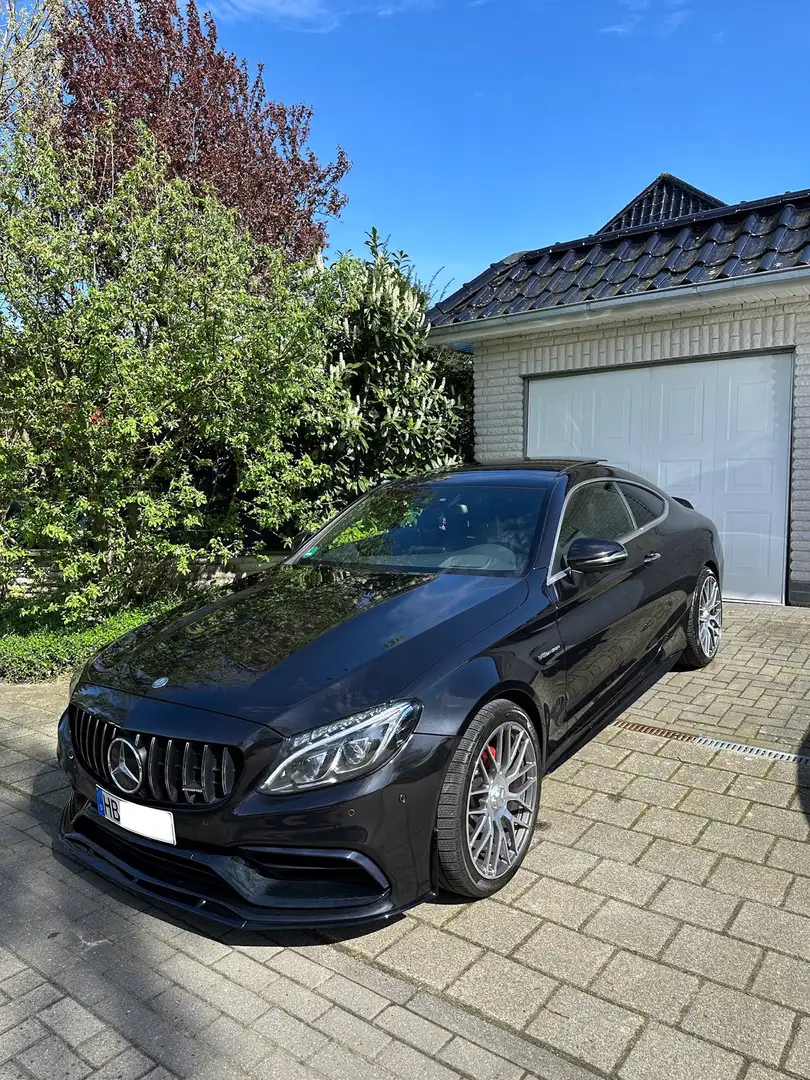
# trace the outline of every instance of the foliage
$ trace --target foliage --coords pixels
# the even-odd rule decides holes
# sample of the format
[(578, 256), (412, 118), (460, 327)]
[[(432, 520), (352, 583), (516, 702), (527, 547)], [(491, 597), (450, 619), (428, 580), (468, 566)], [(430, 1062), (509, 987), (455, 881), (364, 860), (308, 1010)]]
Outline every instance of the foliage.
[(463, 426), (459, 421), (459, 407), (449, 391), (427, 340), (427, 293), (414, 276), (408, 257), (402, 252), (391, 252), (374, 229), (367, 242), (369, 257), (365, 260), (343, 258), (353, 290), (344, 318), (329, 343), (334, 376), (340, 380), (350, 398), (349, 411), (332, 430), (332, 436), (312, 452), (320, 462), (329, 462), (330, 485), (354, 497), (381, 481), (456, 464), (463, 455)]
[(103, 647), (170, 607), (170, 601), (144, 608), (130, 608), (122, 610), (94, 626), (77, 628), (64, 627), (56, 621), (41, 623), (32, 629), (30, 620), (23, 620), (21, 625), (16, 625), (11, 611), (0, 609), (0, 620), (5, 628), (0, 640), (0, 679), (12, 682), (27, 682), (50, 678), (64, 673), (85, 662)]
[(48, 87), (53, 81), (53, 59), (49, 29), (50, 13), (48, 6), (41, 2), (29, 8), (23, 6), (15, 0), (0, 0), (0, 130), (10, 123), (22, 107), (31, 107), (35, 102), (39, 108), (44, 104)]
[(310, 256), (323, 247), (326, 237), (323, 217), (337, 214), (346, 201), (338, 187), (350, 164), (340, 148), (334, 162), (322, 165), (308, 147), (312, 110), (304, 105), (289, 106), (267, 99), (261, 68), (252, 80), (245, 63), (219, 47), (215, 22), (208, 12), (201, 18), (193, 0), (183, 7), (175, 0), (67, 0), (65, 16), (56, 28), (56, 41), (62, 65), (64, 134), (69, 146), (79, 148), (86, 138), (105, 124), (111, 102), (117, 118), (115, 137), (94, 163), (94, 177), (104, 195), (121, 171), (132, 165), (139, 152), (138, 120), (146, 124), (168, 157), (167, 175), (187, 180), (198, 193), (209, 185), (223, 204), (238, 211), (240, 221), (260, 240), (285, 251), (292, 259)]
[[(344, 516), (340, 525), (335, 527), (304, 555), (304, 559), (317, 555), (319, 559), (333, 550), (375, 538), (381, 538), (380, 554), (384, 552), (391, 530), (415, 526), (425, 505), (432, 496), (431, 490), (425, 486), (412, 484), (388, 486), (370, 495)], [(373, 549), (365, 547), (365, 553)]]
[(31, 595), (31, 610), (61, 610), (69, 621), (102, 614), (132, 599), (157, 596), (188, 570), (193, 560), (249, 550), (275, 531), (310, 515), (310, 489), (328, 479), (328, 467), (299, 452), (296, 428), (304, 424), (310, 438), (335, 428), (345, 410), (345, 390), (323, 370), (324, 340), (349, 292), (349, 266), (342, 264), (327, 272), (290, 263), (240, 230), (234, 216), (211, 197), (198, 198), (184, 181), (172, 180), (152, 138), (142, 133), (141, 154), (100, 204), (88, 198), (95, 155), (104, 151), (104, 132), (82, 152), (66, 153), (45, 133), (38, 139), (19, 134), (0, 151), (0, 474), (0, 593), (22, 572), (37, 574), (28, 551), (44, 547), (58, 579), (56, 589)]
[(432, 355), (438, 377), (442, 379), (446, 388), (456, 405), (456, 421), (454, 431), (455, 451), (462, 461), (470, 463), (474, 461), (474, 394), (473, 361), (472, 355), (442, 347), (433, 350)]

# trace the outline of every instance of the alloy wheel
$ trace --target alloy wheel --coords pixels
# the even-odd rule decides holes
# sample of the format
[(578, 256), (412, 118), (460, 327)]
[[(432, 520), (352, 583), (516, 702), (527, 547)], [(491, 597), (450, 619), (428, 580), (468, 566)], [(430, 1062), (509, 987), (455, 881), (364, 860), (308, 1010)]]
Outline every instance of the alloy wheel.
[(468, 852), (476, 870), (482, 877), (492, 880), (502, 877), (521, 858), (530, 838), (538, 792), (538, 768), (535, 747), (522, 725), (506, 721), (492, 732), (476, 762), (468, 790), (466, 823)]
[(699, 600), (698, 623), (698, 634), (700, 645), (707, 657), (712, 657), (717, 651), (722, 633), (722, 601), (718, 584), (716, 578), (710, 575), (705, 578), (702, 586)]

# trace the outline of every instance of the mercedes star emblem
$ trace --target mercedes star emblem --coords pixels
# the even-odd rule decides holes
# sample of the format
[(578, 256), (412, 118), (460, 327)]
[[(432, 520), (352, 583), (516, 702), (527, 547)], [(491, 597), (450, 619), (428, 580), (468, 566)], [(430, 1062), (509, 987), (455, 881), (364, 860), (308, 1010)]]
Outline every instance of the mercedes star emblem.
[(143, 761), (138, 748), (128, 740), (122, 737), (113, 738), (108, 750), (107, 759), (112, 780), (121, 791), (131, 795), (137, 792), (141, 786), (143, 779)]
[(167, 685), (169, 679), (166, 677), (161, 677), (154, 680), (152, 684), (152, 688), (159, 689)]

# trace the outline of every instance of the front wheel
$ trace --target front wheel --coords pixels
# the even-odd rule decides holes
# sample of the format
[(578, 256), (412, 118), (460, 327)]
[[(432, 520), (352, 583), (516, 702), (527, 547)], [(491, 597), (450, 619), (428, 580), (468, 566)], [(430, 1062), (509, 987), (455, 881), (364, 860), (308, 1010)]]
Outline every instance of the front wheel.
[(723, 625), (723, 607), (718, 579), (710, 567), (704, 567), (698, 578), (689, 611), (687, 626), (687, 644), (683, 658), (685, 666), (692, 669), (697, 669), (707, 666), (715, 657), (719, 648)]
[(499, 699), (486, 704), (475, 717), (464, 734), (449, 764), (438, 805), (437, 830), (441, 885), (454, 893), (477, 898), (489, 896), (501, 889), (516, 873), (525, 856), (537, 817), (542, 771), (542, 748), (535, 725), (522, 709), (509, 700)]

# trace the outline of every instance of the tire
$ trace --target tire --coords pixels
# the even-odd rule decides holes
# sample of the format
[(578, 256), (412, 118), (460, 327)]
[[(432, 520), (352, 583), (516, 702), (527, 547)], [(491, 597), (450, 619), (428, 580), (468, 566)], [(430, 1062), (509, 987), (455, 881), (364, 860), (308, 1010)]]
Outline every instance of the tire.
[[(687, 642), (682, 661), (684, 667), (693, 670), (705, 667), (716, 657), (722, 635), (723, 610), (718, 579), (713, 571), (708, 567), (704, 567), (699, 574), (688, 614), (686, 632)], [(710, 619), (708, 629), (701, 619), (706, 620), (709, 607), (714, 611), (714, 617)], [(711, 604), (711, 597), (716, 594), (716, 600)]]
[[(483, 706), (464, 733), (447, 769), (438, 804), (437, 835), (440, 883), (443, 888), (463, 896), (481, 898), (497, 893), (514, 876), (524, 859), (536, 823), (543, 769), (543, 750), (535, 725), (523, 709), (507, 699), (497, 699)], [(510, 769), (515, 778), (504, 784), (511, 773), (501, 774), (498, 769), (498, 753), (506, 764), (515, 757)], [(520, 800), (507, 798), (510, 793), (521, 796)], [(476, 851), (483, 840), (484, 849)]]

